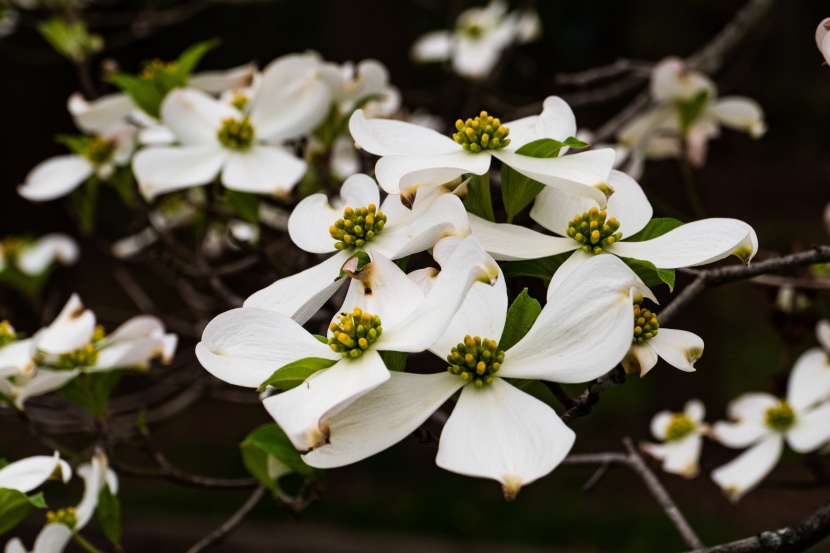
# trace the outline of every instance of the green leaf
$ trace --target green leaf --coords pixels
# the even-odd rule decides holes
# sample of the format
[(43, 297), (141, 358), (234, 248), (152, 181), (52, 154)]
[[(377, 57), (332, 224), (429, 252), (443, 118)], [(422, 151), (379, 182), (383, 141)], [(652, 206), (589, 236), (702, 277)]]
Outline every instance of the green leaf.
[(175, 70), (176, 76), (182, 80), (182, 85), (186, 82), (198, 64), (207, 52), (219, 45), (220, 40), (215, 38), (210, 40), (198, 43), (188, 48), (179, 56), (175, 62)]
[(328, 343), (328, 339), (326, 336), (315, 334), (312, 335), (319, 341), (326, 344)]
[(675, 280), (675, 269), (659, 269), (650, 262), (631, 258), (620, 257), (640, 278), (650, 289), (664, 283), (668, 285), (672, 292)]
[(19, 491), (11, 489), (0, 488), (0, 535), (13, 528), (26, 518), (32, 509), (32, 505), (27, 496)]
[(56, 142), (64, 145), (74, 153), (80, 155), (87, 149), (91, 141), (91, 137), (80, 135), (72, 135), (60, 134), (55, 137)]
[(71, 197), (78, 216), (79, 230), (83, 236), (90, 236), (95, 229), (99, 190), (99, 182), (96, 176), (92, 175), (81, 186), (72, 191)]
[(410, 256), (408, 256), (395, 260), (394, 261), (394, 262), (401, 270), (405, 272), (407, 268), (410, 258)]
[(467, 211), (492, 222), (496, 221), (492, 204), (490, 189), (490, 183), (489, 172), (484, 175), (471, 177), (467, 187), (467, 194), (463, 202)]
[(498, 348), (505, 351), (517, 343), (526, 335), (541, 312), (542, 308), (539, 302), (530, 296), (525, 288), (514, 301), (508, 310), (503, 333)]
[(558, 157), (561, 149), (564, 145), (564, 142), (549, 138), (543, 138), (531, 142), (524, 145), (515, 151), (518, 154), (536, 158), (553, 158)]
[(10, 464), (6, 458), (0, 458), (0, 470), (1, 470)]
[(379, 351), (380, 355), (388, 370), (398, 372), (404, 372), (407, 358), (407, 354), (405, 352), (385, 351)]
[(677, 103), (678, 114), (681, 130), (684, 134), (690, 127), (702, 114), (709, 100), (709, 91), (705, 89), (700, 91), (691, 98)]
[(50, 45), (61, 55), (67, 58), (74, 63), (79, 64), (87, 60), (90, 55), (100, 51), (104, 44), (100, 35), (89, 32), (85, 23), (81, 19), (70, 21), (57, 16), (37, 24), (37, 30)]
[(167, 91), (159, 89), (153, 80), (145, 79), (125, 73), (113, 73), (106, 78), (113, 84), (129, 95), (135, 104), (145, 112), (155, 118), (159, 118), (160, 114), (159, 112), (161, 103)]
[(307, 379), (311, 374), (334, 365), (337, 361), (322, 358), (308, 357), (288, 364), (278, 369), (266, 380), (259, 386), (258, 391), (262, 393), (268, 385), (283, 391), (289, 390), (299, 385)]
[(540, 278), (547, 283), (558, 268), (571, 256), (572, 252), (564, 252), (564, 253), (542, 258), (530, 260), (511, 261), (502, 265), (502, 271), (505, 277), (526, 276)]
[(121, 378), (121, 371), (116, 370), (81, 374), (60, 389), (59, 394), (68, 400), (88, 410), (99, 420), (103, 420), (107, 414), (107, 405), (111, 394)]
[(647, 223), (645, 227), (635, 234), (629, 237), (623, 237), (626, 242), (639, 242), (654, 239), (670, 231), (683, 225), (685, 223), (673, 218), (653, 218)]
[(227, 189), (224, 198), (228, 203), (241, 218), (248, 222), (256, 225), (259, 221), (259, 211), (260, 199), (258, 195), (252, 193), (242, 192)]
[(240, 445), (243, 461), (250, 474), (275, 494), (278, 490), (277, 482), (271, 476), (268, 469), (269, 457), (274, 458), (295, 473), (305, 475), (313, 473), (314, 469), (303, 462), (299, 452), (295, 450), (289, 439), (278, 425), (273, 422), (256, 428)]
[(30, 504), (35, 507), (42, 509), (47, 507), (43, 493), (42, 491), (38, 493), (27, 497)]
[(591, 144), (578, 139), (575, 137), (567, 137), (563, 143), (565, 145), (572, 148), (582, 149), (590, 146)]
[(519, 213), (544, 189), (545, 185), (534, 180), (516, 171), (507, 165), (503, 164), (500, 171), (502, 196), (507, 216), (507, 222), (511, 223), (514, 217)]
[(552, 408), (554, 408), (560, 404), (551, 390), (542, 382), (537, 380), (519, 379), (506, 378), (505, 380), (519, 389), (543, 402)]
[(356, 257), (358, 260), (357, 269), (358, 271), (363, 268), (366, 264), (371, 262), (371, 258), (365, 251), (359, 250), (347, 259), (341, 267), (340, 272), (337, 278), (341, 278), (347, 275), (343, 269), (343, 268), (350, 260)]
[(121, 539), (121, 508), (119, 499), (113, 494), (108, 485), (104, 484), (99, 494), (97, 509), (97, 518), (103, 533), (112, 544), (118, 547)]

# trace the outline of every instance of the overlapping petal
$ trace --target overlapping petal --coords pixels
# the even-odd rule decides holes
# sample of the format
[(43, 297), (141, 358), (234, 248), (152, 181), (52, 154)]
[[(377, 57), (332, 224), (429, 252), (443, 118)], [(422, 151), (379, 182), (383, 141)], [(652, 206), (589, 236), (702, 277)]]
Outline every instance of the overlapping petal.
[(407, 122), (383, 119), (367, 119), (362, 110), (356, 110), (350, 119), (349, 129), (356, 144), (361, 148), (373, 154), (380, 156), (400, 155), (407, 156), (437, 156), (459, 152), (463, 152), (463, 148), (452, 139), (433, 130), (422, 126)]
[(185, 145), (197, 145), (218, 144), (217, 132), (221, 129), (223, 119), (234, 119), (242, 117), (240, 112), (231, 106), (215, 99), (204, 92), (194, 89), (175, 89), (167, 95), (161, 105), (160, 112), (164, 125), (171, 129), (178, 140)]
[(687, 372), (695, 372), (694, 363), (702, 356), (704, 345), (703, 340), (693, 333), (682, 330), (660, 328), (657, 334), (646, 342), (662, 359), (674, 367)]
[(546, 235), (520, 225), (494, 223), (472, 214), (468, 214), (470, 226), (473, 234), (480, 242), (483, 248), (496, 259), (504, 261), (509, 260), (535, 259), (572, 251), (580, 247), (579, 243), (570, 238)]
[(446, 183), (466, 173), (481, 175), (488, 171), (491, 160), (490, 155), (484, 152), (477, 154), (466, 152), (453, 142), (458, 147), (455, 152), (430, 155), (387, 155), (378, 160), (375, 170), (378, 181), (385, 191), (391, 194), (401, 194), (410, 199), (414, 196), (418, 188), (422, 186), (433, 186)]
[(95, 328), (96, 320), (94, 313), (84, 307), (78, 295), (73, 294), (55, 320), (48, 326), (37, 333), (34, 338), (36, 348), (47, 353), (58, 354), (69, 352), (79, 348), (89, 343)]
[(255, 144), (249, 150), (230, 152), (227, 156), (227, 160), (221, 176), (222, 184), (231, 189), (243, 192), (285, 197), (302, 178), (306, 171), (307, 165), (305, 161), (296, 157), (284, 148), (277, 146)]
[(786, 434), (786, 440), (793, 450), (800, 453), (812, 452), (830, 441), (830, 402), (827, 402), (811, 410), (801, 413), (797, 416), (796, 423)]
[(778, 434), (771, 434), (754, 446), (746, 451), (730, 462), (714, 470), (711, 474), (712, 479), (718, 484), (731, 499), (737, 500), (763, 480), (772, 470), (779, 460), (783, 445), (783, 437)]
[(66, 234), (52, 233), (42, 237), (20, 251), (17, 257), (16, 263), (19, 269), (30, 275), (39, 275), (48, 269), (56, 260), (66, 265), (73, 264), (79, 256), (79, 250), (77, 242)]
[(27, 200), (34, 201), (47, 201), (66, 195), (77, 187), (93, 174), (95, 168), (88, 160), (78, 155), (64, 155), (45, 160), (32, 169), (26, 177), (24, 183), (18, 187), (18, 193)]
[(793, 367), (788, 381), (787, 400), (795, 410), (801, 411), (819, 402), (830, 398), (830, 359), (827, 352), (821, 348), (812, 348), (801, 355)]
[(133, 159), (132, 167), (142, 195), (149, 200), (161, 194), (208, 183), (216, 177), (225, 162), (228, 151), (220, 146), (218, 142), (193, 146), (171, 147), (161, 146), (146, 148), (136, 153)]
[[(524, 145), (537, 140), (547, 138), (563, 141), (568, 138), (576, 135), (577, 129), (574, 113), (570, 107), (562, 98), (555, 96), (549, 96), (544, 100), (542, 112), (538, 115), (530, 116), (520, 119), (503, 123), (510, 131), (509, 137), (511, 141), (508, 148), (515, 151)], [(559, 155), (564, 155), (568, 148), (563, 147)]]
[(65, 483), (71, 478), (71, 470), (68, 464), (59, 457), (56, 451), (54, 456), (33, 456), (11, 463), (0, 470), (0, 488), (13, 489), (27, 494), (41, 485), (57, 473)]

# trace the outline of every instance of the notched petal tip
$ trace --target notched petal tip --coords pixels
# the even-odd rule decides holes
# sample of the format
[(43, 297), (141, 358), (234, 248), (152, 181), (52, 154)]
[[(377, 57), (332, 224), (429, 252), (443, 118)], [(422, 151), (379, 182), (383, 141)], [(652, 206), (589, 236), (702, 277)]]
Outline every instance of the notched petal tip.
[(520, 478), (515, 476), (505, 476), (502, 486), (503, 495), (506, 501), (511, 501), (515, 500), (522, 487), (522, 482)]
[(308, 449), (313, 449), (324, 446), (329, 443), (330, 433), (330, 429), (327, 420), (321, 420), (316, 428), (310, 429), (307, 434), (306, 440), (307, 438)]

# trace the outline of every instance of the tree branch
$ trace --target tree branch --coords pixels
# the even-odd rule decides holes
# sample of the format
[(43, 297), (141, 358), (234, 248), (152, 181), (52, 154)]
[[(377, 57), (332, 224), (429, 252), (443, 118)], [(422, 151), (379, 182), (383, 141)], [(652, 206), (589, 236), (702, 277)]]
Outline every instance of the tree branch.
[(236, 529), (250, 512), (255, 508), (264, 495), (266, 490), (264, 486), (259, 485), (241, 507), (224, 523), (210, 534), (188, 549), (186, 553), (198, 553), (218, 544), (222, 541)]

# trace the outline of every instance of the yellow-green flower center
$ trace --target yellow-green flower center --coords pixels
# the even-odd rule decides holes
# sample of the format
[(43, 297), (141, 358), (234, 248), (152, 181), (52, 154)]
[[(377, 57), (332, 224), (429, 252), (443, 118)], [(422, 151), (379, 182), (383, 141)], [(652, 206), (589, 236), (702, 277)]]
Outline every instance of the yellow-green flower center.
[(97, 361), (99, 352), (91, 342), (73, 351), (59, 355), (57, 360), (54, 365), (55, 369), (70, 370), (78, 368), (93, 366)]
[(451, 353), (447, 356), (447, 360), (450, 365), (447, 370), (451, 373), (458, 376), (467, 382), (473, 382), (475, 386), (480, 388), (492, 383), (494, 374), (498, 372), (505, 357), (505, 352), (498, 349), (497, 341), (466, 335), (463, 342), (452, 348)]
[(57, 523), (62, 524), (73, 530), (77, 524), (77, 517), (75, 509), (76, 508), (70, 507), (63, 509), (61, 509), (55, 512), (49, 512), (46, 514), (47, 524), (53, 524)]
[(3, 320), (0, 324), (0, 348), (13, 342), (18, 338), (13, 328), (8, 320)]
[(482, 111), (479, 116), (473, 119), (469, 118), (465, 121), (457, 120), (455, 126), (458, 132), (453, 134), (453, 139), (467, 151), (477, 153), (489, 149), (493, 150), (503, 148), (511, 142), (507, 137), (510, 129), (502, 126), (499, 119), (488, 115), (486, 111)]
[(329, 328), (332, 334), (327, 342), (333, 351), (341, 354), (345, 358), (358, 358), (382, 335), (381, 319), (376, 315), (364, 313), (358, 306), (350, 313), (343, 312), (338, 318), (340, 323), (332, 322)]
[(166, 62), (159, 59), (154, 59), (146, 64), (140, 72), (139, 77), (144, 80), (153, 80), (157, 74), (169, 75), (175, 72), (177, 68), (177, 65), (175, 61), (170, 61)]
[(640, 344), (654, 337), (658, 333), (659, 325), (656, 314), (647, 309), (643, 308), (639, 303), (635, 303), (633, 307), (634, 315), (634, 325), (633, 344)]
[(248, 105), (249, 99), (245, 94), (238, 92), (234, 92), (233, 97), (230, 104), (241, 112), (243, 112)]
[(339, 250), (346, 250), (356, 247), (362, 247), (381, 232), (387, 221), (386, 216), (375, 207), (374, 203), (368, 206), (356, 209), (345, 207), (343, 218), (337, 220), (330, 228), (330, 235), (335, 241), (335, 248)]
[(89, 142), (87, 146), (83, 150), (82, 154), (91, 164), (98, 166), (110, 161), (115, 151), (116, 146), (114, 142), (95, 135)]
[(683, 413), (674, 413), (666, 429), (665, 441), (676, 441), (684, 438), (694, 432), (697, 426), (693, 420)]
[(239, 119), (231, 117), (222, 120), (222, 126), (217, 132), (217, 136), (220, 143), (224, 146), (230, 149), (242, 151), (249, 149), (254, 142), (255, 132), (248, 116)]
[(598, 254), (603, 252), (603, 248), (613, 244), (621, 239), (622, 234), (617, 231), (620, 225), (615, 218), (607, 218), (606, 210), (601, 211), (593, 206), (588, 212), (575, 216), (568, 224), (567, 235), (582, 245), (582, 250), (586, 253)]
[(765, 415), (765, 424), (770, 428), (777, 431), (785, 431), (791, 428), (796, 423), (796, 416), (794, 411), (790, 405), (782, 399), (777, 405), (767, 408)]
[(485, 29), (481, 25), (475, 24), (467, 24), (459, 27), (459, 31), (464, 34), (474, 39), (481, 37)]
[(91, 343), (94, 344), (102, 340), (106, 335), (106, 331), (102, 325), (97, 325), (94, 329), (93, 334), (91, 338)]

